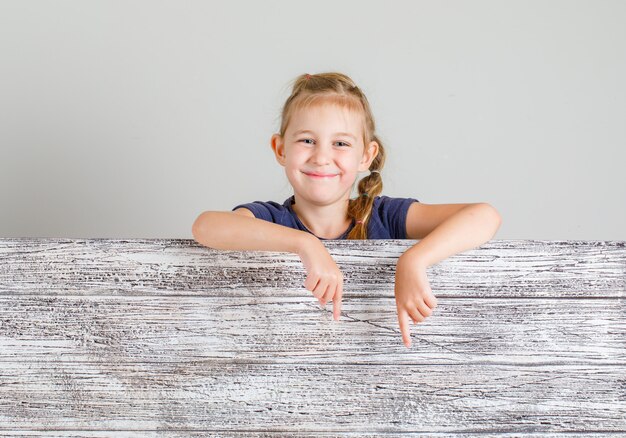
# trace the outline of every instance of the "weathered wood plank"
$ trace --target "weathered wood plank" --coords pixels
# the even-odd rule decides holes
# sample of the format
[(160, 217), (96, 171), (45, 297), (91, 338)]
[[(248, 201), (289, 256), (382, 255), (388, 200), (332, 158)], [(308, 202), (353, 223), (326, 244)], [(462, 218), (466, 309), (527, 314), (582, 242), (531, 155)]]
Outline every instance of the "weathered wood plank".
[(396, 258), (416, 241), (324, 241), (346, 276), (342, 322), (333, 323), (330, 303), (324, 311), (302, 286), (306, 274), (297, 255), (284, 253), (215, 251), (189, 240), (53, 239), (0, 239), (0, 436), (6, 435), (105, 436), (144, 434), (231, 436), (308, 436), (488, 433), (493, 434), (626, 434), (626, 242), (578, 241), (493, 241), (430, 267), (429, 280), (440, 304), (429, 319), (412, 327), (413, 345), (409, 351), (402, 345), (396, 319), (393, 285)]
[(259, 430), (261, 425), (273, 431), (335, 431), (340, 430), (377, 432), (425, 431), (440, 432), (497, 432), (504, 431), (553, 432), (602, 430), (626, 433), (624, 422), (626, 412), (624, 367), (614, 366), (424, 365), (343, 365), (326, 367), (318, 365), (218, 363), (207, 361), (156, 364), (101, 364), (32, 361), (23, 363), (3, 363), (3, 397), (0, 403), (0, 423), (15, 429), (32, 429), (34, 421), (40, 427), (51, 428), (135, 429)]
[[(15, 239), (0, 239), (0, 294), (37, 293), (48, 295), (58, 294), (177, 295), (220, 296), (224, 294), (248, 296), (274, 295), (278, 287), (284, 295), (297, 296), (301, 294), (306, 272), (297, 255), (289, 253), (217, 251), (198, 244), (192, 240), (139, 239), (133, 240), (109, 239)], [(437, 296), (492, 297), (626, 297), (626, 241), (559, 241), (493, 240), (480, 247), (451, 257), (429, 268), (429, 280)], [(393, 286), (396, 258), (417, 241), (411, 240), (367, 240), (363, 241), (324, 241), (344, 274), (346, 291), (366, 297), (384, 297)]]
[[(450, 436), (449, 432), (404, 431), (400, 433), (386, 432), (367, 433), (360, 431), (351, 431), (339, 430), (331, 432), (312, 432), (289, 431), (288, 433), (279, 431), (275, 432), (246, 430), (245, 432), (229, 431), (192, 431), (188, 429), (181, 431), (168, 431), (161, 429), (152, 430), (144, 429), (140, 431), (119, 430), (113, 431), (100, 431), (71, 429), (71, 432), (65, 431), (32, 431), (0, 430), (0, 437), (30, 436), (63, 437), (81, 438), (88, 437), (117, 437), (122, 435), (126, 438), (153, 436), (158, 437), (241, 437), (259, 438), (276, 437), (297, 437), (301, 438), (332, 437), (344, 437), (376, 438), (382, 436), (386, 438), (395, 438), (411, 436)], [(523, 432), (524, 438), (547, 438), (556, 437), (560, 438), (574, 436), (613, 437), (623, 438), (623, 432), (610, 432), (593, 430), (595, 431), (574, 433), (562, 432), (551, 433), (543, 432), (539, 433)], [(454, 436), (469, 436), (478, 435), (482, 438), (509, 436), (517, 437), (522, 436), (522, 432), (501, 432), (495, 433), (479, 432), (454, 433)]]
[[(37, 437), (41, 436), (52, 437), (70, 437), (74, 438), (97, 437), (116, 437), (121, 436), (130, 438), (137, 437), (246, 437), (254, 438), (283, 437), (315, 438), (320, 437), (346, 437), (375, 438), (380, 437), (391, 438), (421, 436), (443, 436), (448, 437), (452, 434), (445, 432), (405, 431), (400, 433), (386, 432), (367, 433), (360, 431), (349, 431), (339, 430), (331, 432), (302, 432), (298, 431), (280, 432), (257, 431), (249, 430), (243, 432), (229, 431), (193, 431), (189, 430), (171, 431), (161, 429), (134, 431), (125, 430), (107, 431), (82, 430), (72, 429), (71, 432), (65, 431), (20, 431), (10, 430), (4, 431), (0, 430), (0, 437), (13, 437), (17, 436), (24, 437)], [(500, 432), (496, 433), (480, 432), (471, 432), (455, 433), (454, 436), (478, 436), (487, 438), (494, 437), (510, 436), (517, 437), (522, 436), (530, 438), (573, 437), (583, 436), (604, 437), (624, 437), (622, 432), (590, 431), (590, 433), (582, 432), (561, 432), (551, 433), (543, 432), (539, 433), (523, 432)]]
[(624, 365), (626, 370), (626, 301), (619, 299), (441, 299), (434, 313), (423, 322), (411, 327), (413, 345), (409, 350), (402, 344), (393, 298), (364, 299), (345, 297), (341, 321), (332, 320), (332, 303), (322, 310), (314, 297), (202, 297), (22, 296), (0, 298), (0, 365), (6, 361), (56, 360), (115, 363), (137, 362), (182, 363), (187, 360), (235, 360), (239, 363), (373, 364), (569, 364)]

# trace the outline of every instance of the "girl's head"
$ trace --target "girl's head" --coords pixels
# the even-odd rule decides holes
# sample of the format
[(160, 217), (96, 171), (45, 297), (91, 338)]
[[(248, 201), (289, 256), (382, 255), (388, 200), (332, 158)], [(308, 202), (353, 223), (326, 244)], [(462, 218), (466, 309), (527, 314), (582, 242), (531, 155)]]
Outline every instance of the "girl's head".
[[(332, 72), (312, 75), (304, 74), (295, 79), (291, 95), (283, 106), (280, 132), (272, 136), (272, 147), (280, 164), (285, 167), (286, 174), (295, 192), (312, 203), (324, 204), (343, 199), (348, 200), (348, 217), (356, 221), (355, 228), (348, 234), (347, 239), (367, 239), (367, 229), (374, 198), (382, 192), (382, 181), (380, 173), (384, 164), (385, 151), (380, 140), (376, 135), (374, 119), (365, 96), (349, 77), (340, 73)], [(348, 199), (356, 181), (357, 173), (368, 171), (374, 171), (358, 182), (359, 196), (355, 199)]]

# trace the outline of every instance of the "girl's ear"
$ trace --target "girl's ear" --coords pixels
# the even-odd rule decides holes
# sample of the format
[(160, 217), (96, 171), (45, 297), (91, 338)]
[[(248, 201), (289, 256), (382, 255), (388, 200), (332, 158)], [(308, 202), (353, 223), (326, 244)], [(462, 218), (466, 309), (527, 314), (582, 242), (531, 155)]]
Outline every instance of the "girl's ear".
[(372, 162), (376, 157), (378, 155), (379, 147), (378, 143), (375, 141), (373, 141), (365, 148), (363, 156), (359, 165), (359, 171), (364, 172), (368, 170)]
[(273, 134), (271, 138), (271, 147), (275, 154), (277, 160), (281, 166), (285, 167), (285, 151), (284, 142), (282, 138), (279, 134)]

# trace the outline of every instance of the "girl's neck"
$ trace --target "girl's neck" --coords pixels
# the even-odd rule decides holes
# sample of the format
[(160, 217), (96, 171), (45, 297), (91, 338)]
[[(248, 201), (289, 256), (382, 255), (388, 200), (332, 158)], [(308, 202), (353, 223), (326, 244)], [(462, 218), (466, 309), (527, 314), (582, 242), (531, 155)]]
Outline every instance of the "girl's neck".
[(347, 214), (349, 197), (332, 204), (321, 206), (311, 204), (294, 194), (295, 201), (292, 207), (297, 216), (306, 228), (319, 238), (328, 239), (335, 239), (343, 235), (352, 223)]

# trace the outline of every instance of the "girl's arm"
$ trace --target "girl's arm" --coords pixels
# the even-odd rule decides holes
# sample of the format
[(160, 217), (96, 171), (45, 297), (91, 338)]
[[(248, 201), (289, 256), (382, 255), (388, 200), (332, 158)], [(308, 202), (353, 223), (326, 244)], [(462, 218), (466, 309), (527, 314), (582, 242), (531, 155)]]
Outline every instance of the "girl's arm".
[(234, 212), (208, 211), (204, 212), (197, 218), (192, 227), (192, 234), (197, 242), (208, 247), (224, 250), (243, 250), (289, 252), (298, 254), (308, 274), (303, 286), (313, 293), (323, 307), (332, 299), (334, 319), (339, 320), (341, 308), (341, 301), (343, 290), (343, 275), (323, 244), (317, 237), (309, 233), (256, 218), (249, 209), (241, 208)]
[(411, 206), (407, 214), (407, 239), (422, 239), (403, 254), (424, 264), (428, 267), (450, 256), (479, 246), (493, 238), (501, 224), (501, 217), (495, 208), (487, 203), (459, 204), (423, 204), (415, 202)]
[(413, 203), (407, 215), (407, 238), (412, 239), (422, 239), (399, 257), (396, 268), (395, 291), (398, 321), (404, 344), (408, 347), (411, 346), (409, 320), (418, 323), (430, 316), (437, 305), (437, 300), (432, 291), (426, 273), (426, 268), (452, 255), (480, 246), (494, 236), (502, 222), (500, 215), (494, 207), (486, 203), (470, 204), (445, 204), (433, 205)]
[(199, 215), (192, 227), (192, 234), (197, 242), (208, 247), (224, 250), (250, 250), (288, 252), (300, 254), (305, 246), (310, 245), (313, 239), (319, 240), (309, 233), (256, 218), (248, 209), (240, 208), (234, 212), (212, 211), (206, 211)]

